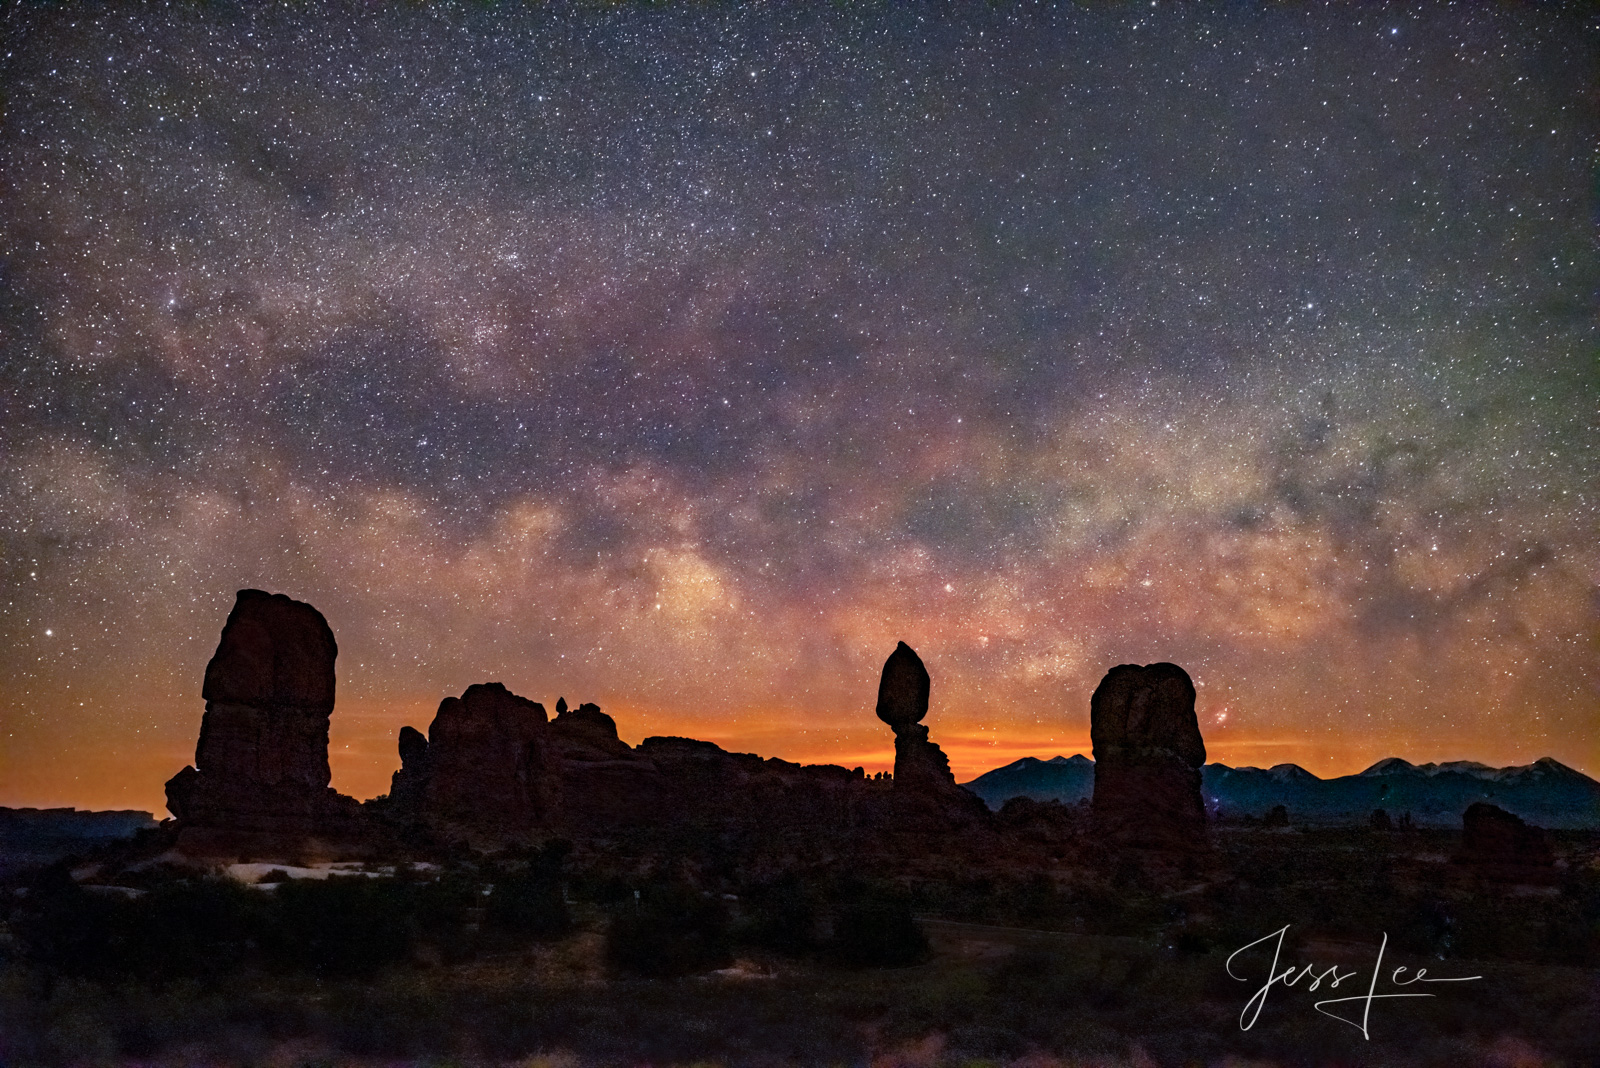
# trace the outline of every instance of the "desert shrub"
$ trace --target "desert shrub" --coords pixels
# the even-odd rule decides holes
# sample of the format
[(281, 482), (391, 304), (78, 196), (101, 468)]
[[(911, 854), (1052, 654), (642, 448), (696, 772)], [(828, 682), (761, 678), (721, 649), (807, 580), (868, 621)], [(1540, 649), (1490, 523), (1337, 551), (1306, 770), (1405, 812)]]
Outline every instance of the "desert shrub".
[(539, 939), (559, 938), (571, 929), (571, 920), (563, 895), (559, 874), (531, 868), (526, 870), (508, 873), (496, 879), (485, 906), (485, 921), (492, 928), (511, 935)]
[(605, 951), (608, 963), (621, 971), (648, 977), (669, 977), (689, 974), (729, 963), (728, 916), (722, 902), (683, 885), (648, 886), (638, 897), (615, 908), (606, 935)]
[(1094, 933), (1123, 936), (1148, 936), (1161, 926), (1162, 916), (1158, 899), (1146, 892), (1104, 884), (1094, 883), (1076, 888), (1071, 907), (1083, 921), (1086, 929)]
[(793, 873), (786, 873), (778, 878), (745, 889), (743, 896), (746, 914), (736, 933), (741, 941), (781, 954), (800, 955), (813, 948), (817, 913), (812, 893), (802, 880)]
[(408, 887), (412, 921), (417, 935), (429, 938), (457, 939), (468, 920), (468, 911), (481, 903), (481, 893), (478, 877), (473, 873), (458, 870), (446, 872), (433, 880), (411, 882)]
[(73, 881), (65, 864), (54, 865), (44, 871), (29, 886), (21, 907), (11, 915), (9, 923), (22, 959), (47, 971), (90, 976), (113, 966), (115, 931), (125, 923), (119, 913), (125, 910), (127, 903), (119, 899), (91, 894)]
[(154, 886), (144, 897), (122, 902), (116, 912), (120, 929), (115, 933), (113, 966), (117, 971), (149, 978), (212, 977), (234, 971), (248, 963), (269, 919), (267, 904), (260, 893), (226, 879), (207, 878), (171, 882)]
[(590, 869), (577, 872), (570, 877), (567, 884), (571, 893), (576, 900), (607, 906), (612, 906), (632, 901), (632, 893), (635, 881), (631, 874), (626, 875), (616, 871), (598, 871)]
[(324, 881), (302, 880), (282, 884), (275, 890), (265, 948), (269, 959), (279, 967), (322, 974), (362, 975), (407, 957), (413, 944), (416, 896), (409, 885), (398, 880), (357, 877), (332, 877)]
[(52, 868), (32, 884), (25, 906), (11, 920), (24, 960), (53, 973), (104, 977), (128, 975), (157, 980), (220, 975), (237, 968), (249, 958), (266, 921), (261, 901), (249, 890), (227, 880), (208, 878), (174, 880), (155, 885), (147, 892), (133, 898), (110, 888), (87, 888), (77, 885), (63, 868)]
[(1062, 897), (1049, 877), (1042, 873), (1037, 873), (1016, 885), (1011, 894), (1010, 917), (1014, 922), (1031, 925), (1060, 923), (1066, 912)]
[(854, 889), (836, 908), (832, 937), (828, 946), (829, 956), (838, 963), (852, 967), (898, 967), (916, 963), (928, 955), (928, 941), (912, 914), (909, 897), (888, 887), (869, 885)]

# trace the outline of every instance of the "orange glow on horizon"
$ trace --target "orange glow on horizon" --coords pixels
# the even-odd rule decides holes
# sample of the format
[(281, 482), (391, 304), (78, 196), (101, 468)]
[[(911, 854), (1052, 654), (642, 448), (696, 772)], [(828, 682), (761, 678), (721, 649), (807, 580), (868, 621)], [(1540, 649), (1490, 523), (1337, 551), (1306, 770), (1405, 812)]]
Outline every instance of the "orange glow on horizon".
[[(823, 719), (786, 710), (750, 710), (722, 716), (683, 714), (666, 708), (615, 703), (604, 709), (617, 720), (620, 737), (635, 746), (647, 736), (672, 735), (711, 741), (725, 749), (803, 763), (862, 767), (869, 774), (894, 768), (893, 733), (868, 710)], [(166, 818), (163, 787), (167, 778), (193, 759), (194, 738), (121, 751), (81, 745), (50, 760), (0, 756), (0, 805), (22, 807), (135, 808)], [(1212, 724), (1206, 740), (1209, 761), (1237, 767), (1294, 763), (1325, 779), (1355, 773), (1386, 757), (1399, 756), (1413, 763), (1473, 758), (1496, 766), (1527, 763), (1536, 758), (1502, 746), (1462, 742), (1450, 752), (1419, 752), (1403, 739), (1366, 738), (1341, 744), (1253, 733)], [(398, 765), (397, 734), (403, 724), (427, 730), (438, 704), (435, 696), (413, 695), (342, 697), (331, 719), (329, 755), (333, 788), (363, 800), (385, 793)], [(931, 737), (949, 756), (957, 781), (964, 782), (1023, 757), (1092, 756), (1085, 708), (1081, 724), (998, 729), (962, 716), (929, 714)], [(1588, 775), (1588, 767), (1563, 760)]]

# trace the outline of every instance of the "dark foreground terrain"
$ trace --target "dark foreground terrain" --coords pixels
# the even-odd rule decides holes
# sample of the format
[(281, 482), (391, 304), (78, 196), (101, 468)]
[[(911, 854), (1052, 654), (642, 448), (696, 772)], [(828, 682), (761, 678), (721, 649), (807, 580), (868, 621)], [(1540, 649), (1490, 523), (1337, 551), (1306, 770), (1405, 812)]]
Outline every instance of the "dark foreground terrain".
[[(264, 887), (158, 865), (117, 877), (124, 887), (79, 885), (62, 865), (20, 877), (10, 885), (0, 995), (0, 1061), (8, 1065), (139, 1064), (689, 1064), (1592, 1065), (1600, 1062), (1600, 835), (1574, 832), (1554, 836), (1560, 876), (1545, 887), (1483, 883), (1446, 861), (1460, 836), (1445, 832), (1217, 828), (1215, 864), (1165, 882), (1134, 863), (1010, 865), (1003, 874), (836, 870), (825, 863), (747, 884), (686, 862), (658, 864), (646, 875), (567, 853), (563, 845), (316, 882), (267, 874)], [(1385, 934), (1380, 994), (1399, 965), (1440, 978), (1483, 977), (1430, 987), (1431, 997), (1374, 1000), (1363, 1032), (1315, 1011), (1317, 999), (1365, 993)], [(1352, 974), (1339, 989), (1274, 986), (1251, 1029), (1241, 1030), (1241, 1015), (1268, 975), (1270, 944), (1239, 955), (1228, 975), (1230, 953), (1287, 925), (1279, 968), (1308, 964)], [(1359, 1022), (1361, 1002), (1332, 1007)]]

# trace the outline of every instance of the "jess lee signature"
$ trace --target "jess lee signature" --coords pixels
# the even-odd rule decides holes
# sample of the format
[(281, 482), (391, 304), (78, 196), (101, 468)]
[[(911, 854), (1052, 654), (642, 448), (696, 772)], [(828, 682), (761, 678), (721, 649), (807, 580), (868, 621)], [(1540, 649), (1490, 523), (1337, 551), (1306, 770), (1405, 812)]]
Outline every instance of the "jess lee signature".
[[(1265, 981), (1247, 1002), (1240, 1016), (1240, 1030), (1249, 1030), (1256, 1022), (1274, 984), (1294, 989), (1302, 980), (1311, 979), (1305, 990), (1316, 991), (1325, 981), (1331, 990), (1338, 988), (1342, 982), (1357, 978), (1359, 972), (1340, 973), (1337, 965), (1321, 968), (1312, 963), (1299, 967), (1291, 965), (1279, 972), (1279, 963), (1285, 935), (1290, 925), (1286, 926), (1234, 951), (1227, 960), (1225, 967), (1230, 977), (1240, 981), (1250, 981), (1249, 977), (1235, 973), (1234, 961), (1240, 954), (1269, 942), (1273, 943), (1272, 962)], [(1373, 1001), (1381, 999), (1431, 997), (1437, 995), (1418, 991), (1378, 993), (1388, 935), (1384, 932), (1365, 993), (1325, 999), (1315, 1003), (1314, 1008), (1325, 1015), (1355, 1027), (1370, 1041), (1368, 1025)], [(1418, 983), (1448, 983), (1474, 981), (1483, 977), (1427, 978), (1427, 968), (1417, 968), (1409, 978), (1401, 978), (1410, 968), (1400, 966), (1393, 969), (1388, 978), (1391, 985), (1405, 988)], [(1362, 1003), (1359, 1020), (1331, 1011), (1326, 1007), (1354, 1002)]]

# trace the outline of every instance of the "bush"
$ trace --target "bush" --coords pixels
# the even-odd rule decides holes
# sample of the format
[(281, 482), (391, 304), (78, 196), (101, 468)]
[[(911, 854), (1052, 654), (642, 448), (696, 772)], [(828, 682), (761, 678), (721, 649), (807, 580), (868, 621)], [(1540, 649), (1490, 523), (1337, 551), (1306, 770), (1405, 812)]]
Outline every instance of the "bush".
[(128, 897), (113, 889), (87, 889), (77, 885), (63, 867), (49, 869), (29, 888), (30, 894), (12, 923), (25, 960), (52, 973), (92, 976), (132, 975), (155, 980), (216, 976), (236, 969), (247, 960), (268, 921), (262, 900), (253, 892), (228, 880), (205, 878), (159, 883), (142, 896)]
[(274, 893), (273, 914), (266, 945), (270, 960), (278, 966), (321, 974), (363, 975), (405, 958), (412, 948), (417, 895), (409, 885), (396, 880), (359, 877), (331, 877), (322, 881), (302, 880), (281, 884)]
[(561, 892), (560, 867), (566, 850), (546, 848), (513, 872), (498, 874), (487, 900), (481, 893), (482, 875), (464, 870), (445, 872), (435, 881), (338, 875), (323, 881), (286, 879), (255, 889), (224, 879), (173, 873), (147, 880), (145, 889), (78, 886), (64, 865), (48, 869), (35, 879), (9, 919), (21, 959), (49, 974), (149, 979), (210, 978), (252, 967), (330, 975), (366, 975), (410, 956), (420, 939), (436, 944), (447, 961), (472, 953), (473, 940), (465, 936), (475, 908), (482, 906), (485, 926), (509, 935), (551, 939), (568, 933), (572, 924)]
[(519, 872), (504, 876), (497, 880), (485, 906), (485, 922), (495, 929), (513, 935), (539, 939), (559, 938), (570, 930), (571, 922), (558, 879), (546, 878), (541, 873)]
[(90, 894), (73, 881), (65, 864), (56, 864), (45, 870), (29, 886), (21, 908), (10, 917), (10, 925), (23, 959), (50, 972), (89, 975), (106, 970), (112, 964), (114, 935), (125, 902)]
[(739, 930), (740, 940), (777, 953), (793, 956), (801, 955), (814, 947), (817, 912), (810, 892), (800, 878), (792, 873), (787, 873), (775, 879), (746, 889), (744, 896), (747, 914)]
[(572, 925), (562, 888), (562, 864), (571, 847), (569, 843), (557, 841), (549, 844), (530, 855), (525, 866), (518, 870), (500, 873), (495, 879), (493, 889), (485, 905), (485, 920), (491, 927), (511, 935), (540, 939), (556, 939), (569, 932)]
[(727, 915), (721, 901), (682, 886), (647, 887), (635, 901), (625, 901), (614, 912), (606, 936), (606, 960), (616, 969), (647, 977), (669, 977), (689, 974), (729, 964)]
[(924, 933), (912, 915), (909, 899), (903, 894), (881, 887), (860, 888), (839, 907), (835, 917), (828, 954), (838, 963), (853, 967), (896, 967), (914, 964), (925, 958), (929, 947)]
[(156, 885), (142, 898), (121, 902), (116, 914), (124, 927), (116, 936), (112, 964), (115, 970), (149, 978), (214, 977), (232, 972), (248, 962), (260, 937), (270, 905), (260, 893), (226, 879), (209, 878)]

